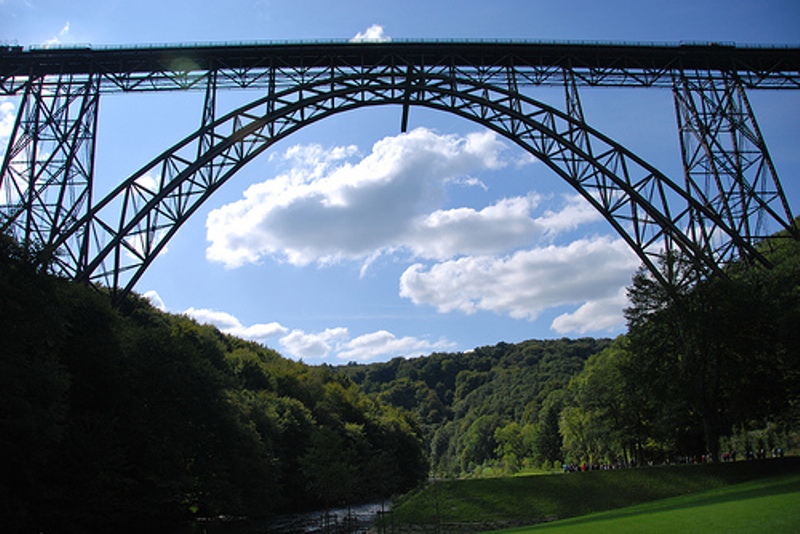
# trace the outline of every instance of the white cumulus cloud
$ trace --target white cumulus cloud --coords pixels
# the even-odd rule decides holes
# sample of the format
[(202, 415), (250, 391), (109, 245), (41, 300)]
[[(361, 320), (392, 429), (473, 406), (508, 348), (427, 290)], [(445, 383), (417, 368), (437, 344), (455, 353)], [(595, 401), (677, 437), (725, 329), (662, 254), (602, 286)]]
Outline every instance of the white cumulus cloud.
[(276, 322), (261, 324), (256, 324), (245, 326), (234, 316), (226, 312), (208, 309), (197, 309), (192, 307), (183, 312), (183, 313), (201, 323), (215, 326), (224, 333), (245, 339), (261, 342), (268, 338), (284, 334), (289, 330)]
[(417, 256), (426, 258), (445, 259), (460, 255), (481, 255), (501, 253), (525, 244), (531, 243), (540, 232), (540, 228), (531, 213), (538, 203), (539, 198), (536, 194), (523, 197), (506, 198), (482, 209), (462, 208), (435, 211), (412, 222), (405, 243)]
[(628, 305), (627, 288), (622, 286), (615, 294), (608, 297), (586, 302), (572, 313), (565, 313), (555, 318), (550, 327), (560, 334), (577, 334), (581, 335), (593, 332), (612, 331), (624, 325), (624, 318), (621, 311)]
[[(298, 266), (353, 261), (362, 262), (361, 275), (382, 255), (405, 251), (416, 263), (407, 268), (400, 279), (400, 296), (420, 305), (430, 305), (443, 313), (489, 311), (523, 320), (535, 320), (545, 309), (572, 307), (550, 325), (558, 333), (607, 330), (622, 322), (620, 290), (628, 285), (639, 260), (623, 240), (606, 237), (583, 238), (568, 244), (563, 237), (579, 228), (603, 220), (599, 212), (579, 194), (564, 195), (555, 199), (534, 193), (497, 199), (482, 207), (443, 207), (450, 186), (488, 188), (475, 174), (534, 161), (509, 155), (499, 137), (491, 132), (443, 135), (421, 127), (413, 131), (377, 141), (365, 157), (354, 145), (327, 149), (317, 145), (298, 145), (270, 157), (289, 169), (246, 190), (241, 199), (212, 211), (207, 218), (208, 259), (233, 268), (271, 258)], [(356, 360), (433, 348), (437, 344), (416, 338), (396, 338), (382, 330), (352, 340), (344, 329), (313, 333), (294, 330), (279, 340), (289, 356), (306, 359), (325, 358), (333, 354)]]
[[(408, 133), (382, 139), (373, 146), (370, 154), (354, 163), (349, 160), (358, 153), (355, 147), (339, 147), (327, 152), (316, 145), (290, 148), (283, 157), (293, 165), (290, 171), (250, 187), (244, 193), (243, 199), (209, 212), (206, 224), (208, 241), (207, 258), (233, 268), (272, 256), (295, 265), (304, 265), (314, 262), (325, 264), (347, 259), (361, 261), (374, 257), (376, 252), (404, 247), (422, 255), (437, 257), (444, 253), (431, 248), (431, 240), (423, 237), (421, 231), (427, 229), (448, 233), (450, 243), (447, 253), (453, 253), (457, 238), (453, 235), (454, 224), (442, 224), (447, 215), (442, 211), (427, 218), (444, 197), (446, 185), (473, 172), (502, 168), (505, 164), (501, 156), (506, 147), (495, 134), (487, 131), (463, 136), (437, 134), (422, 127)], [(470, 217), (496, 221), (501, 208), (487, 209)], [(499, 241), (509, 241), (509, 228), (503, 228)], [(519, 208), (508, 216), (519, 219)], [(450, 213), (450, 223), (460, 214)], [(472, 253), (470, 247), (461, 253)], [(462, 216), (462, 223), (470, 223)]]
[(352, 42), (387, 42), (392, 41), (390, 37), (384, 34), (384, 29), (381, 25), (373, 24), (363, 32), (358, 32), (354, 37), (349, 40)]
[(154, 290), (150, 290), (145, 292), (142, 296), (149, 301), (151, 305), (163, 312), (167, 311), (166, 310), (166, 306), (164, 302), (158, 293)]
[(341, 361), (360, 361), (364, 362), (390, 359), (394, 357), (408, 357), (426, 354), (439, 350), (455, 349), (456, 344), (445, 339), (431, 341), (411, 336), (398, 337), (389, 331), (381, 330), (351, 338), (347, 328), (337, 327), (314, 333), (307, 333), (301, 330), (294, 330), (279, 340), (283, 350), (287, 356), (309, 362), (325, 360), (332, 356)]
[(16, 108), (15, 101), (8, 97), (0, 97), (0, 146), (5, 147), (7, 146), (14, 124), (16, 112)]
[[(313, 364), (319, 364), (332, 358), (340, 361), (370, 361), (387, 360), (394, 357), (405, 357), (418, 356), (436, 351), (456, 349), (457, 344), (444, 338), (434, 341), (410, 336), (398, 337), (385, 329), (352, 338), (348, 328), (339, 326), (328, 328), (320, 332), (306, 332), (300, 329), (290, 329), (276, 322), (253, 324), (245, 327), (236, 316), (227, 312), (205, 308), (197, 308), (191, 307), (182, 313), (200, 323), (214, 326), (224, 333), (264, 344), (268, 338), (276, 338), (281, 348), (280, 352), (283, 356)], [(156, 291), (150, 290), (142, 295), (161, 311), (167, 311), (164, 301)]]
[(638, 264), (638, 259), (623, 240), (601, 237), (582, 239), (565, 246), (551, 246), (520, 251), (506, 257), (473, 256), (442, 262), (429, 267), (419, 263), (411, 266), (401, 275), (400, 294), (418, 304), (432, 305), (442, 313), (456, 311), (472, 314), (480, 310), (490, 311), (522, 319), (535, 320), (545, 309), (567, 305), (578, 305), (607, 299), (618, 294), (619, 290), (630, 283), (631, 274)]
[(392, 356), (410, 357), (428, 354), (434, 351), (452, 349), (457, 345), (444, 339), (434, 342), (409, 336), (399, 338), (384, 329), (357, 337), (345, 343), (337, 354), (339, 359), (349, 361), (371, 361)]
[(68, 20), (58, 33), (58, 34), (42, 43), (43, 45), (48, 46), (53, 46), (58, 45), (62, 43), (64, 39), (68, 37), (70, 30), (70, 23)]
[(306, 333), (301, 330), (295, 330), (280, 339), (280, 343), (284, 348), (288, 355), (297, 358), (306, 360), (327, 358), (336, 345), (349, 337), (348, 328), (338, 327), (336, 328), (329, 328), (322, 332), (316, 333)]
[(565, 232), (574, 230), (580, 226), (602, 220), (602, 216), (600, 212), (585, 199), (577, 194), (564, 196), (565, 205), (556, 210), (548, 209), (537, 221), (542, 230), (549, 236), (554, 236)]

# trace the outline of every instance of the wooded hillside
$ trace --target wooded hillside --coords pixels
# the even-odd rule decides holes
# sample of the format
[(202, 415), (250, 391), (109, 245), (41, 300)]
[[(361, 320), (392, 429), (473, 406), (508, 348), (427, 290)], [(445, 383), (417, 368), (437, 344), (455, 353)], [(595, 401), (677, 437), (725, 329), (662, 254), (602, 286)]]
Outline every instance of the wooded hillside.
[[(483, 475), (515, 472), (524, 467), (551, 467), (564, 464), (615, 464), (636, 465), (655, 462), (698, 461), (783, 453), (800, 450), (800, 242), (777, 235), (760, 243), (760, 251), (771, 265), (737, 263), (727, 267), (724, 275), (668, 291), (643, 270), (636, 274), (629, 289), (628, 333), (613, 341), (592, 339), (535, 341), (479, 348), (464, 354), (434, 354), (425, 358), (340, 367), (340, 371), (381, 400), (416, 413), (422, 422), (430, 451), (432, 472), (441, 476)], [(685, 275), (692, 267), (677, 256), (663, 259), (664, 277)]]
[(345, 376), (285, 359), (269, 349), (225, 335), (184, 316), (164, 314), (135, 296), (114, 310), (105, 294), (46, 275), (36, 257), (4, 238), (0, 242), (0, 515), (3, 532), (158, 532), (196, 516), (235, 515), (259, 516), (388, 496), (414, 487), (428, 474), (420, 429), (399, 411), (364, 394)]
[(494, 346), (480, 347), (468, 353), (439, 353), (416, 359), (397, 358), (385, 363), (362, 365), (353, 364), (338, 368), (367, 392), (375, 394), (380, 400), (416, 413), (422, 422), (430, 448), (432, 471), (439, 475), (456, 476), (480, 471), (488, 467), (502, 467), (514, 472), (524, 465), (550, 464), (562, 460), (560, 437), (558, 427), (565, 389), (572, 377), (582, 370), (587, 359), (610, 345), (611, 339), (585, 339), (531, 340), (516, 344), (501, 343)]
[[(260, 516), (389, 496), (412, 488), (429, 476), (481, 476), (571, 464), (641, 464), (651, 462), (722, 459), (728, 453), (769, 455), (800, 450), (800, 242), (777, 238), (761, 244), (772, 269), (731, 265), (723, 276), (669, 292), (642, 270), (629, 288), (628, 333), (616, 339), (561, 339), (479, 347), (472, 351), (361, 365), (311, 367), (282, 357), (268, 348), (228, 336), (183, 316), (162, 313), (134, 295), (116, 309), (104, 293), (47, 275), (47, 258), (0, 236), (0, 515), (6, 532), (160, 531), (194, 517), (222, 514)], [(678, 258), (664, 258), (664, 273), (680, 274), (691, 267)]]

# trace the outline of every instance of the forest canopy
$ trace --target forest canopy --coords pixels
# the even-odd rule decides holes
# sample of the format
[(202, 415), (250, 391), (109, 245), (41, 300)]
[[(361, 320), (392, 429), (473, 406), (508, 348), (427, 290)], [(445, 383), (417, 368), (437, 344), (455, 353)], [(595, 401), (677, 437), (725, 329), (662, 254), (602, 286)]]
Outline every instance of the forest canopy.
[[(615, 340), (592, 339), (529, 341), (478, 348), (465, 354), (434, 354), (429, 357), (339, 368), (353, 381), (383, 401), (415, 412), (421, 420), (429, 447), (432, 472), (440, 476), (475, 476), (513, 473), (522, 469), (584, 464), (640, 465), (656, 462), (718, 460), (735, 455), (766, 454), (800, 447), (800, 243), (782, 234), (760, 243), (760, 251), (772, 267), (740, 262), (728, 266), (723, 275), (674, 290), (665, 289), (645, 269), (636, 273), (629, 288), (628, 332)], [(663, 271), (681, 274), (692, 267), (678, 257), (664, 258)]]
[[(313, 367), (284, 358), (269, 348), (220, 333), (185, 316), (162, 313), (136, 294), (114, 308), (104, 292), (47, 275), (47, 255), (24, 249), (0, 235), (0, 509), (7, 531), (143, 531), (219, 514), (261, 516), (382, 498), (408, 491), (429, 477), (486, 476), (582, 464), (641, 465), (656, 462), (718, 460), (736, 455), (800, 451), (800, 248), (797, 240), (773, 238), (760, 245), (772, 268), (735, 263), (720, 276), (669, 292), (646, 271), (637, 272), (629, 289), (628, 332), (616, 339), (531, 340), (379, 363)], [(678, 257), (666, 257), (662, 266), (666, 274), (691, 268)]]
[(5, 532), (161, 531), (196, 516), (233, 515), (260, 516), (389, 496), (413, 488), (428, 474), (420, 428), (397, 408), (364, 394), (352, 381), (326, 367), (312, 367), (283, 358), (268, 348), (222, 334), (212, 326), (200, 325), (185, 316), (164, 314), (136, 295), (113, 309), (106, 294), (47, 275), (38, 258), (4, 237), (0, 241), (0, 425), (0, 510)]

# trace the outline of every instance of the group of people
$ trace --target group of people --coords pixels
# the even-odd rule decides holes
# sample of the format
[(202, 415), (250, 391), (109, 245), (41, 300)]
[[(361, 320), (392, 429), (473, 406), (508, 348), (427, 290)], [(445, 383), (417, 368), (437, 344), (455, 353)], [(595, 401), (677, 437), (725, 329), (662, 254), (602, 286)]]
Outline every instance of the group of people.
[(564, 473), (573, 472), (602, 471), (620, 469), (634, 467), (635, 465), (631, 463), (620, 463), (588, 464), (585, 462), (578, 464), (571, 464), (563, 463), (563, 469)]
[[(763, 459), (767, 459), (767, 454), (766, 449), (762, 448), (757, 451), (748, 450), (745, 454), (746, 460)], [(773, 458), (784, 458), (784, 452), (782, 447), (775, 447), (772, 449), (771, 456)], [(733, 457), (731, 461), (735, 461), (735, 450), (733, 453)]]

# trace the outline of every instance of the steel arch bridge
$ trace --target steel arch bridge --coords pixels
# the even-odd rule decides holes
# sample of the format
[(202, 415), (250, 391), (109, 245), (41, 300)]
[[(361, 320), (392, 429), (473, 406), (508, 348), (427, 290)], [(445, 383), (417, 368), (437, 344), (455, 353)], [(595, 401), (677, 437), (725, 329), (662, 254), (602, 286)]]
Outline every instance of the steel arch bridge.
[[(723, 266), (736, 258), (764, 262), (755, 246), (769, 227), (785, 230), (797, 240), (800, 236), (745, 91), (761, 89), (800, 90), (800, 47), (739, 47), (729, 44), (617, 44), (481, 42), (393, 42), (158, 46), (135, 48), (4, 48), (0, 50), (0, 95), (18, 95), (21, 103), (0, 170), (0, 228), (23, 243), (53, 252), (56, 274), (107, 287), (116, 300), (128, 293), (176, 231), (218, 188), (271, 145), (307, 125), (342, 112), (370, 106), (395, 105), (401, 109), (401, 130), (405, 131), (412, 105), (453, 113), (499, 133), (539, 159), (597, 209), (661, 282), (671, 288), (720, 273)], [(94, 166), (100, 96), (108, 92), (203, 90), (205, 96), (199, 128), (142, 167), (102, 199), (93, 198)], [(670, 178), (586, 122), (578, 90), (584, 86), (667, 88), (673, 92), (684, 168), (680, 181)], [(218, 117), (217, 92), (234, 89), (258, 89), (257, 99)], [(534, 99), (532, 89), (545, 85), (564, 87), (564, 106), (559, 109)], [(664, 272), (658, 262), (666, 253), (678, 253), (694, 265), (689, 274)]]

